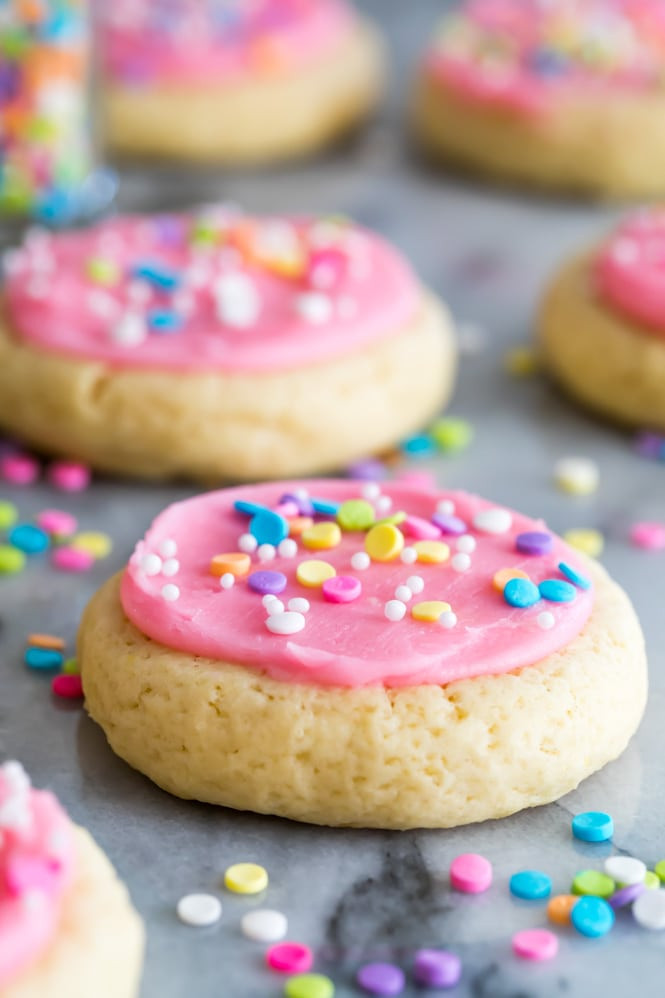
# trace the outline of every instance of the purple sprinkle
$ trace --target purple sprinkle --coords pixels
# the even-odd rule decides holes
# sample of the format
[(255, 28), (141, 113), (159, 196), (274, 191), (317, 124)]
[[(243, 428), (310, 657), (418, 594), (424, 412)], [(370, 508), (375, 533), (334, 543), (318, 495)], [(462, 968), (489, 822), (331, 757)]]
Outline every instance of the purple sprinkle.
[(377, 459), (369, 458), (355, 462), (347, 468), (347, 474), (351, 479), (365, 481), (383, 481), (387, 476), (387, 469), (385, 465)]
[(453, 988), (461, 979), (462, 967), (460, 958), (455, 954), (449, 951), (433, 949), (420, 949), (415, 955), (413, 973), (417, 983), (426, 987), (439, 988)]
[(287, 582), (287, 578), (282, 572), (270, 570), (258, 570), (249, 575), (248, 580), (248, 585), (253, 591), (262, 595), (273, 594), (279, 594), (286, 588)]
[(451, 514), (437, 513), (432, 516), (432, 522), (441, 529), (444, 534), (451, 535), (461, 535), (466, 533), (468, 529), (467, 524), (461, 519)]
[(517, 550), (524, 554), (536, 556), (547, 554), (552, 550), (553, 544), (553, 540), (552, 535), (546, 532), (536, 531), (529, 531), (517, 535), (515, 542)]
[(405, 976), (401, 968), (393, 964), (377, 962), (363, 966), (357, 971), (356, 980), (359, 986), (369, 994), (383, 996), (392, 996), (401, 994), (405, 985)]
[(279, 504), (289, 502), (294, 504), (297, 506), (300, 516), (313, 516), (315, 512), (314, 507), (309, 497), (298, 496), (292, 493), (284, 493), (279, 500)]
[(650, 458), (658, 458), (661, 453), (661, 449), (665, 440), (662, 436), (648, 432), (642, 432), (636, 437), (635, 444), (635, 448), (640, 455)]
[(621, 888), (612, 894), (609, 899), (609, 903), (613, 909), (618, 909), (632, 903), (638, 897), (647, 889), (645, 883), (637, 883)]

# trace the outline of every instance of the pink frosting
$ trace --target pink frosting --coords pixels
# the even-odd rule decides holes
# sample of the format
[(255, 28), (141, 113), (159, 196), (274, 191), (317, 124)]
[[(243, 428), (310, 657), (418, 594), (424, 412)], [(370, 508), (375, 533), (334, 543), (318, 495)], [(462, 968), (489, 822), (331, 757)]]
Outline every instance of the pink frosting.
[(12, 762), (0, 767), (0, 991), (34, 963), (56, 935), (61, 912), (62, 896), (72, 879), (74, 867), (74, 846), (71, 823), (51, 793), (31, 790), (28, 779), (19, 764)]
[[(398, 332), (417, 313), (423, 293), (406, 260), (382, 239), (344, 220), (250, 217), (222, 205), (191, 216), (120, 217), (88, 230), (59, 234), (29, 233), (23, 247), (8, 256), (5, 295), (11, 327), (21, 338), (42, 348), (119, 367), (196, 371), (267, 371), (290, 369), (332, 358)], [(160, 267), (160, 275), (145, 277), (145, 268)]]
[(217, 84), (232, 83), (244, 77), (287, 72), (316, 60), (335, 48), (353, 24), (353, 15), (345, 0), (115, 0), (100, 5), (102, 61), (107, 75), (128, 85), (172, 84)]
[(665, 210), (653, 209), (639, 212), (626, 220), (605, 243), (594, 262), (595, 285), (601, 301), (637, 322), (644, 333), (665, 340)]
[(665, 63), (665, 5), (653, 0), (529, 0), (467, 0), (461, 11), (444, 22), (443, 30), (426, 56), (426, 66), (432, 77), (470, 101), (502, 107), (525, 115), (547, 114), (561, 99), (573, 99), (581, 92), (606, 96), (608, 90), (644, 90), (662, 86)]
[[(566, 604), (541, 601), (528, 609), (512, 608), (491, 582), (498, 569), (521, 568), (537, 584), (548, 578), (564, 579), (557, 566), (563, 561), (579, 569), (577, 555), (560, 539), (553, 536), (551, 552), (541, 555), (518, 554), (514, 538), (525, 531), (544, 530), (544, 524), (517, 513), (500, 513), (509, 523), (503, 533), (493, 534), (473, 523), (478, 514), (495, 508), (485, 500), (465, 493), (428, 491), (398, 484), (384, 486), (377, 503), (377, 518), (386, 515), (385, 507), (431, 522), (441, 500), (449, 501), (468, 534), (460, 548), (478, 542), (465, 572), (456, 555), (457, 537), (442, 537), (452, 552), (448, 561), (436, 564), (373, 561), (366, 570), (354, 569), (351, 556), (364, 550), (364, 533), (343, 531), (340, 544), (331, 550), (311, 551), (299, 541), (296, 555), (261, 563), (254, 553), (250, 576), (239, 578), (229, 590), (209, 570), (212, 556), (238, 550), (239, 538), (248, 530), (249, 517), (234, 510), (238, 499), (274, 509), (284, 494), (303, 488), (309, 495), (339, 502), (360, 497), (362, 486), (355, 482), (324, 480), (300, 483), (279, 483), (212, 492), (169, 507), (159, 516), (137, 546), (122, 579), (121, 598), (126, 617), (143, 633), (169, 648), (254, 667), (280, 680), (341, 686), (445, 684), (458, 679), (501, 673), (534, 664), (572, 641), (584, 625), (593, 607), (592, 589), (576, 589), (575, 600)], [(252, 572), (265, 569), (284, 573), (288, 582), (279, 597), (288, 613), (288, 600), (305, 597), (311, 603), (302, 631), (275, 635), (266, 626), (267, 611), (260, 596), (247, 584)], [(351, 603), (328, 602), (321, 589), (302, 586), (295, 577), (298, 564), (311, 558), (329, 562), (340, 576), (353, 576), (361, 582), (362, 594)], [(384, 605), (395, 597), (395, 589), (412, 576), (422, 577), (424, 590), (410, 600), (403, 620), (387, 620)], [(419, 622), (411, 616), (410, 607), (428, 599), (448, 602), (458, 622), (448, 629), (439, 622)], [(160, 552), (171, 559), (166, 574), (160, 572)], [(551, 629), (543, 630), (541, 613), (552, 613)], [(406, 546), (417, 543), (405, 522)]]

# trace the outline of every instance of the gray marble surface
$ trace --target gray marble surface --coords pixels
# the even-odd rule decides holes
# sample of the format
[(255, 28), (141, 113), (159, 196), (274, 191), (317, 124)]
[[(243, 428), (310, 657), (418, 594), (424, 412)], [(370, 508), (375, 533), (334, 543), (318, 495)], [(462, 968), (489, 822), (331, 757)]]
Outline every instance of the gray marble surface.
[[(338, 997), (356, 994), (352, 976), (360, 962), (382, 956), (408, 965), (415, 947), (445, 945), (462, 955), (465, 974), (454, 994), (476, 998), (520, 998), (657, 996), (663, 993), (665, 934), (646, 933), (624, 915), (609, 938), (593, 942), (562, 931), (559, 958), (546, 966), (528, 966), (511, 957), (510, 937), (519, 928), (545, 924), (543, 908), (511, 899), (506, 882), (516, 868), (541, 867), (552, 875), (556, 889), (565, 891), (578, 868), (599, 863), (612, 846), (586, 847), (571, 840), (570, 814), (595, 807), (611, 811), (616, 823), (615, 846), (653, 862), (665, 857), (665, 772), (662, 750), (665, 668), (662, 628), (665, 554), (642, 554), (628, 544), (625, 533), (632, 520), (665, 517), (665, 466), (637, 456), (629, 437), (573, 408), (541, 379), (514, 380), (501, 369), (504, 350), (527, 340), (534, 308), (546, 277), (562, 256), (603, 232), (617, 212), (580, 203), (497, 192), (430, 172), (406, 146), (402, 127), (406, 89), (414, 59), (441, 4), (433, 0), (368, 0), (362, 5), (380, 17), (391, 39), (395, 61), (391, 95), (378, 121), (354, 143), (313, 163), (268, 173), (186, 176), (168, 171), (125, 170), (122, 176), (121, 207), (153, 209), (222, 197), (240, 201), (250, 209), (343, 210), (381, 231), (404, 249), (425, 279), (449, 301), (457, 317), (486, 330), (486, 348), (464, 358), (452, 412), (474, 422), (477, 439), (464, 455), (425, 463), (445, 485), (472, 489), (546, 519), (557, 531), (576, 526), (600, 527), (608, 538), (603, 561), (630, 593), (642, 618), (649, 649), (652, 693), (644, 723), (625, 755), (559, 803), (504, 820), (454, 831), (396, 833), (321, 829), (172, 800), (113, 756), (100, 732), (78, 707), (52, 701), (46, 678), (28, 672), (21, 664), (25, 635), (34, 628), (62, 634), (73, 644), (80, 610), (97, 585), (126, 560), (136, 539), (163, 505), (193, 491), (185, 486), (144, 487), (102, 479), (80, 497), (64, 498), (45, 485), (24, 490), (3, 487), (1, 495), (16, 500), (24, 517), (54, 504), (76, 511), (83, 526), (106, 529), (115, 540), (113, 556), (85, 577), (68, 577), (34, 562), (22, 576), (0, 581), (0, 755), (21, 758), (39, 785), (51, 785), (77, 820), (88, 826), (129, 885), (149, 932), (142, 998), (255, 998), (282, 994), (282, 982), (262, 966), (262, 948), (241, 937), (238, 920), (250, 907), (263, 903), (289, 913), (290, 937), (308, 942), (316, 950), (316, 967), (335, 979)], [(599, 493), (581, 500), (563, 496), (552, 487), (553, 461), (572, 452), (596, 459), (603, 479)], [(447, 885), (448, 862), (461, 851), (481, 851), (494, 863), (495, 883), (490, 893), (476, 898), (452, 894)], [(194, 890), (221, 891), (225, 913), (218, 927), (197, 932), (178, 924), (173, 908), (181, 894)], [(248, 900), (224, 894), (219, 880), (228, 863), (246, 858), (264, 863), (272, 879), (265, 899)]]

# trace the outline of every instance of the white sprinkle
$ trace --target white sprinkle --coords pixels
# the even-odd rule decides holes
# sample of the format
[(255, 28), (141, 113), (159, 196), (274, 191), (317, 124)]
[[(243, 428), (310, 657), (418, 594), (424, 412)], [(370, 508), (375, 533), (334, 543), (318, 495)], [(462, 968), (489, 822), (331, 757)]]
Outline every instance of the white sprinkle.
[(252, 534), (244, 533), (238, 539), (238, 549), (244, 553), (253, 554), (257, 549), (258, 545), (258, 541)]
[(227, 572), (222, 575), (219, 580), (221, 588), (228, 590), (232, 588), (235, 584), (235, 576), (231, 573)]
[(164, 600), (169, 602), (176, 601), (180, 596), (180, 590), (178, 586), (172, 583), (162, 586), (161, 594)]
[(217, 897), (207, 894), (188, 894), (179, 900), (177, 906), (177, 914), (182, 922), (193, 927), (204, 927), (212, 925), (220, 920), (222, 913), (222, 904)]
[(275, 598), (267, 604), (266, 608), (268, 615), (282, 614), (285, 610), (285, 607), (282, 601), (277, 598)]
[(379, 484), (375, 482), (366, 482), (361, 489), (361, 494), (363, 498), (369, 501), (375, 501), (381, 494), (381, 489)]
[(639, 859), (628, 856), (617, 855), (608, 857), (605, 861), (604, 865), (605, 871), (616, 883), (622, 886), (627, 886), (643, 883), (647, 872), (646, 864)]
[(665, 891), (662, 887), (658, 889), (647, 889), (636, 899), (632, 906), (632, 913), (638, 924), (644, 928), (652, 930), (665, 930)]
[(266, 626), (272, 633), (284, 635), (288, 635), (296, 633), (304, 629), (306, 621), (303, 614), (295, 611), (288, 611), (277, 614), (271, 615), (266, 619)]
[(358, 551), (353, 554), (351, 558), (351, 565), (355, 570), (360, 571), (368, 569), (371, 563), (371, 559), (368, 553), (364, 551)]
[(455, 544), (456, 550), (462, 553), (469, 554), (473, 553), (476, 549), (477, 545), (475, 538), (470, 535), (463, 535), (457, 539)]
[(145, 555), (141, 558), (140, 565), (141, 570), (148, 576), (154, 576), (159, 574), (162, 570), (162, 560), (158, 555), (151, 553)]
[(479, 512), (474, 518), (473, 523), (476, 528), (486, 533), (495, 534), (501, 534), (507, 532), (510, 528), (512, 524), (512, 516), (510, 512), (504, 509), (498, 508), (492, 508)]
[(309, 499), (309, 493), (307, 489), (301, 487), (293, 491), (293, 495), (298, 499), (302, 501)]
[(455, 511), (455, 507), (454, 503), (450, 500), (442, 500), (437, 503), (437, 512), (443, 515), (453, 515)]
[(316, 325), (320, 325), (327, 322), (331, 319), (333, 312), (333, 306), (330, 297), (318, 292), (307, 292), (296, 296), (294, 304), (297, 312), (305, 321)]
[(266, 609), (273, 601), (277, 600), (277, 595), (269, 593), (262, 597), (262, 604)]
[(412, 599), (413, 593), (411, 589), (406, 584), (402, 584), (397, 586), (394, 593), (396, 600), (407, 603)]
[(115, 342), (125, 346), (137, 346), (143, 343), (147, 337), (147, 327), (144, 318), (137, 313), (127, 312), (121, 316), (119, 320), (115, 323), (110, 331), (111, 339)]
[(110, 295), (106, 292), (99, 289), (92, 289), (86, 293), (86, 303), (89, 311), (98, 317), (104, 320), (109, 320), (115, 316), (119, 307), (117, 301)]
[(416, 549), (412, 547), (408, 546), (403, 548), (400, 554), (400, 560), (405, 564), (409, 565), (414, 564), (417, 560), (418, 555)]
[(260, 562), (268, 562), (275, 559), (276, 555), (276, 548), (271, 544), (266, 544), (258, 545), (257, 552), (257, 556)]
[(414, 595), (418, 595), (423, 591), (425, 583), (422, 577), (418, 576), (410, 576), (406, 581), (406, 585)]
[(310, 604), (307, 599), (300, 597), (296, 597), (288, 600), (288, 610), (304, 614), (308, 612), (310, 608)]
[(561, 459), (555, 464), (554, 473), (555, 482), (560, 489), (571, 494), (582, 496), (591, 494), (598, 489), (600, 476), (597, 464), (590, 459), (583, 457), (567, 457)]
[(439, 619), (439, 623), (446, 629), (451, 629), (455, 627), (457, 623), (457, 618), (456, 614), (452, 611), (445, 611), (440, 615)]
[(538, 614), (537, 621), (539, 627), (544, 630), (549, 630), (554, 627), (556, 621), (554, 616), (550, 611), (545, 611)]
[(180, 562), (175, 558), (168, 558), (163, 563), (162, 574), (168, 577), (172, 577), (178, 573), (180, 569)]
[(375, 504), (377, 512), (381, 514), (385, 514), (389, 512), (393, 504), (392, 500), (389, 496), (385, 495), (380, 495), (376, 500)]
[(177, 543), (171, 538), (165, 538), (160, 544), (158, 549), (160, 555), (164, 558), (173, 558), (177, 554), (178, 548)]
[(406, 613), (407, 608), (405, 603), (395, 599), (393, 599), (386, 602), (384, 608), (384, 613), (387, 619), (393, 622), (399, 621), (403, 619)]
[(471, 559), (469, 555), (463, 552), (454, 555), (451, 561), (451, 566), (454, 571), (461, 573), (468, 571), (471, 566)]
[(213, 290), (215, 297), (218, 317), (220, 321), (228, 325), (240, 328), (245, 328), (254, 324), (258, 318), (260, 311), (260, 299), (255, 282), (247, 275), (240, 272), (225, 273), (217, 278)]
[(287, 538), (280, 542), (277, 549), (280, 556), (286, 558), (292, 558), (296, 556), (298, 549), (297, 542), (292, 538)]
[(248, 938), (257, 942), (268, 943), (279, 941), (286, 936), (288, 929), (288, 922), (286, 916), (280, 911), (265, 909), (256, 909), (245, 914), (241, 920), (241, 928), (244, 935)]

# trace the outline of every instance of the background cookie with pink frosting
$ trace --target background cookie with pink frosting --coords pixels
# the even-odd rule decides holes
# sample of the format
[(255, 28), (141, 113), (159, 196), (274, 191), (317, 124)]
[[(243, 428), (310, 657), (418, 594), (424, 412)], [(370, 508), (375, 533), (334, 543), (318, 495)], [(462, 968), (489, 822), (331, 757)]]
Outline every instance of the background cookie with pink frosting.
[(435, 155), (498, 180), (610, 196), (650, 196), (664, 193), (665, 185), (665, 7), (650, 0), (567, 0), (550, 4), (534, 0), (467, 0), (445, 20), (422, 61), (414, 104), (415, 127), (427, 148)]
[(0, 426), (40, 448), (82, 459), (101, 469), (149, 478), (181, 475), (203, 479), (273, 477), (333, 469), (394, 444), (433, 417), (451, 393), (457, 362), (451, 323), (443, 305), (421, 285), (403, 256), (379, 237), (342, 218), (248, 217), (235, 208), (216, 206), (192, 214), (118, 218), (88, 230), (57, 235), (29, 232), (23, 247), (9, 255), (0, 328)]
[(585, 560), (540, 522), (467, 493), (423, 490), (411, 486), (324, 480), (276, 483), (209, 493), (166, 508), (137, 545), (125, 571), (104, 585), (84, 612), (77, 647), (88, 711), (103, 728), (114, 751), (165, 789), (180, 796), (322, 824), (393, 828), (448, 827), (501, 816), (560, 797), (623, 750), (639, 723), (646, 698), (646, 665), (642, 635), (629, 599), (598, 565)]
[(0, 767), (0, 990), (4, 998), (62, 998), (134, 998), (138, 993), (143, 956), (144, 936), (142, 923), (131, 905), (126, 889), (119, 881), (106, 857), (85, 830), (73, 825), (52, 793), (34, 790), (20, 763), (8, 762)]
[(602, 414), (619, 422), (647, 429), (665, 430), (665, 212), (659, 207), (642, 210), (626, 219), (600, 246), (567, 262), (553, 280), (542, 304), (539, 321), (539, 337), (546, 366), (557, 381), (575, 398)]
[(120, 154), (200, 162), (261, 163), (313, 152), (361, 122), (376, 103), (383, 84), (383, 47), (377, 31), (344, 0), (172, 0), (123, 0), (99, 6), (100, 45), (102, 66), (102, 108), (109, 146)]

